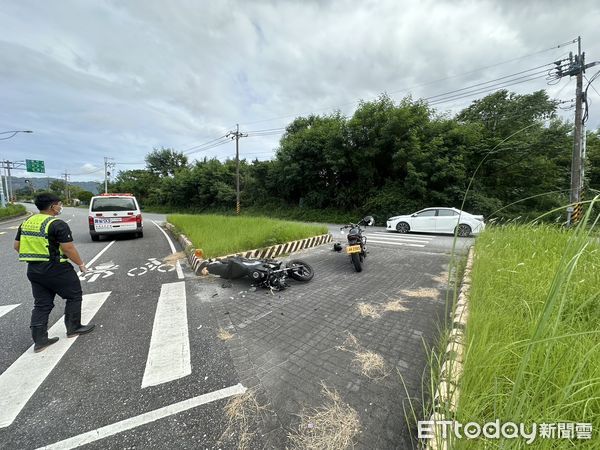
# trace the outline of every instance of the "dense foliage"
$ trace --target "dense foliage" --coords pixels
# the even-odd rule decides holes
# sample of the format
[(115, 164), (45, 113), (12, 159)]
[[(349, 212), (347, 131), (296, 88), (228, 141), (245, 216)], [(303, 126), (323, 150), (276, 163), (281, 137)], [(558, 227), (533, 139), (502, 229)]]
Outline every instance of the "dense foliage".
[[(335, 114), (320, 116), (299, 117), (289, 124), (272, 161), (241, 161), (242, 209), (307, 220), (335, 221), (368, 213), (375, 215), (379, 223), (392, 215), (411, 212), (426, 206), (461, 206), (466, 189), (472, 176), (473, 181), (464, 209), (477, 214), (506, 216), (531, 216), (567, 204), (572, 146), (572, 125), (556, 118), (556, 104), (543, 90), (523, 96), (500, 90), (474, 103), (454, 117), (439, 114), (425, 103), (405, 98), (397, 104), (384, 94), (375, 101), (361, 103), (351, 117)], [(120, 172), (111, 189), (135, 193), (146, 206), (158, 206), (172, 210), (215, 211), (233, 211), (235, 204), (235, 160), (205, 159), (189, 163), (184, 155), (171, 149), (162, 148), (147, 155), (147, 169)], [(590, 188), (600, 186), (600, 137), (598, 132), (590, 132), (587, 141), (588, 166), (586, 176)]]

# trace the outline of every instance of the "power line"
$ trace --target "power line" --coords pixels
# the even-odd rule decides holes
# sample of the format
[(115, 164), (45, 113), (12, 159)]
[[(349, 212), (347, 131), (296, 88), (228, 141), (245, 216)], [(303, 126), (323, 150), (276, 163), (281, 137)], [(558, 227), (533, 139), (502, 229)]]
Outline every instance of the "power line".
[(184, 154), (189, 153), (193, 153), (194, 151), (195, 150), (211, 144), (215, 142), (223, 139), (226, 138), (226, 134), (218, 137), (203, 143), (181, 150)]
[(538, 80), (546, 77), (542, 76), (538, 76), (536, 77), (528, 77), (522, 80), (521, 78), (509, 81), (484, 88), (449, 96), (445, 98), (439, 99), (429, 103), (429, 105), (433, 106), (441, 104), (450, 101), (472, 98), (473, 96), (493, 91), (504, 89), (508, 87), (532, 81)]
[(600, 94), (593, 85), (592, 83), (600, 74), (600, 72), (598, 72), (591, 78), (591, 82), (584, 74), (584, 77), (588, 83), (588, 87), (591, 87), (596, 93), (600, 98)]
[(551, 63), (545, 65), (522, 71), (512, 74), (504, 76), (491, 80), (474, 84), (466, 87), (454, 90), (424, 98), (424, 100), (428, 100), (433, 99), (438, 97), (442, 97), (450, 94), (464, 91), (489, 84), (494, 84), (501, 80), (506, 80), (499, 83), (500, 84), (516, 80), (548, 73), (548, 70), (546, 69), (532, 73), (527, 74), (520, 77), (516, 76), (547, 66), (552, 65)]
[[(392, 94), (400, 92), (409, 92), (417, 88), (464, 76), (472, 74), (484, 70), (527, 58), (577, 43), (577, 38), (554, 46), (525, 55), (478, 68), (470, 71), (434, 80), (407, 88), (393, 91), (388, 91), (388, 93)], [(340, 105), (336, 105), (317, 109), (307, 112), (293, 114), (289, 114), (250, 122), (246, 122), (241, 125), (250, 125), (282, 119), (312, 114), (318, 111), (338, 109), (343, 106), (353, 105), (358, 103), (362, 100), (356, 100), (351, 102)]]

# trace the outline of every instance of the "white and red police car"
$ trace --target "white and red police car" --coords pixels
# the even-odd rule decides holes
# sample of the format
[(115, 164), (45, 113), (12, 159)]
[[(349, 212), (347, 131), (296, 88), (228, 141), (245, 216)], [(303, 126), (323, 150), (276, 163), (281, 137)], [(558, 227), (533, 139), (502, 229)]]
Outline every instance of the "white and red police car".
[(143, 223), (142, 216), (139, 204), (136, 198), (132, 194), (126, 193), (108, 193), (92, 197), (89, 208), (89, 228), (92, 241), (98, 241), (101, 235), (106, 235), (126, 233), (135, 233), (136, 237), (143, 237)]

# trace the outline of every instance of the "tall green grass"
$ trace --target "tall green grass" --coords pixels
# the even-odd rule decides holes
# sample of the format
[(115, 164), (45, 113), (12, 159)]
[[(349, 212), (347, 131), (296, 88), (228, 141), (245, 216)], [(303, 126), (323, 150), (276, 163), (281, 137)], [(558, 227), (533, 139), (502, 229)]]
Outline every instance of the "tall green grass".
[(296, 222), (284, 221), (262, 217), (211, 215), (169, 215), (167, 220), (190, 239), (196, 248), (201, 248), (207, 258), (288, 242), (327, 233), (328, 229), (323, 225), (310, 225)]
[[(593, 424), (593, 441), (537, 438), (528, 448), (542, 449), (569, 448), (600, 448), (600, 244), (588, 225), (569, 230), (545, 225), (491, 227), (477, 239), (469, 305), (470, 312), (466, 331), (467, 353), (460, 389), (460, 397), (456, 417), (460, 423), (475, 422), (482, 424), (498, 419), (502, 422), (526, 423), (528, 430), (531, 424), (568, 422)], [(454, 441), (453, 449), (503, 448), (525, 448), (523, 439), (489, 440), (475, 440), (462, 439)]]
[(10, 218), (11, 217), (15, 217), (24, 214), (26, 210), (25, 206), (18, 204), (9, 204), (4, 208), (0, 207), (0, 219)]

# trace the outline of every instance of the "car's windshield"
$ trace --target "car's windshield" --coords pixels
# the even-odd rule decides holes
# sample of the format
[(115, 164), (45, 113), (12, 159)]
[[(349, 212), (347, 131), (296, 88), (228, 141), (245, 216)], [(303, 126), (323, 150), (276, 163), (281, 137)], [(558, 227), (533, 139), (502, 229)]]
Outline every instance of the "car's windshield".
[(135, 202), (133, 198), (113, 197), (108, 197), (104, 198), (95, 198), (92, 204), (91, 211), (96, 212), (119, 211), (129, 211), (137, 209)]

